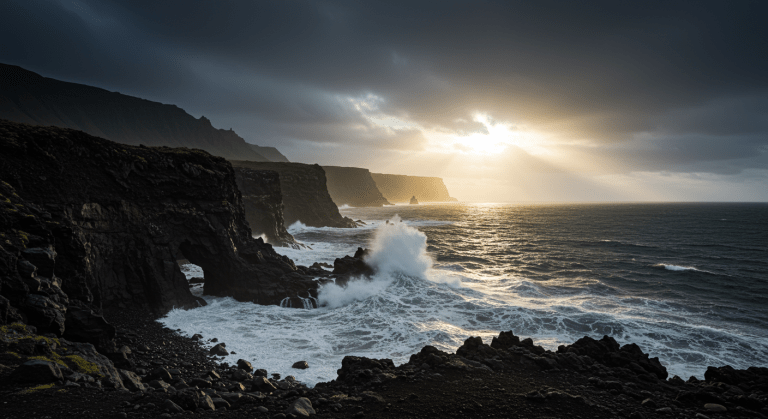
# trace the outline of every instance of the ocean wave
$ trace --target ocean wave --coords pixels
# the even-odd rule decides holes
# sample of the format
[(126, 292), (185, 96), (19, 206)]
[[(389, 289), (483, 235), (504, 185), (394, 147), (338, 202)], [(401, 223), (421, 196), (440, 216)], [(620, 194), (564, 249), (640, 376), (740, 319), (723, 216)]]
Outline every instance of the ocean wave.
[(666, 269), (666, 270), (678, 272), (692, 271), (699, 272), (710, 273), (710, 272), (693, 267), (668, 264), (660, 264), (662, 263), (655, 265), (654, 266)]

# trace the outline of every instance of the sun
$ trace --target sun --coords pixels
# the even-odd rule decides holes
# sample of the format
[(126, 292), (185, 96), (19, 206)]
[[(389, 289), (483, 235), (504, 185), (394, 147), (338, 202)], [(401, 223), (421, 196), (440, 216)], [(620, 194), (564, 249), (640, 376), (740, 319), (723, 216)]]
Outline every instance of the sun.
[(454, 147), (464, 152), (478, 154), (498, 154), (502, 152), (510, 145), (516, 145), (519, 134), (512, 125), (493, 121), (488, 114), (476, 113), (473, 118), (474, 121), (482, 123), (485, 127), (486, 133), (476, 133), (466, 136), (456, 136), (453, 138), (454, 142)]

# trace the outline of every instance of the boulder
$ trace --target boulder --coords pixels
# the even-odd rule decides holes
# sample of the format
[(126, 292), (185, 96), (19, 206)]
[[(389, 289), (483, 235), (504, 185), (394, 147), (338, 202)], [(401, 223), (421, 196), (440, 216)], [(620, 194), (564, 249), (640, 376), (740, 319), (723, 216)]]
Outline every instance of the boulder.
[(87, 308), (73, 307), (69, 307), (66, 316), (66, 329), (63, 336), (69, 340), (92, 343), (99, 350), (105, 352), (114, 352), (106, 350), (114, 346), (114, 340), (116, 335), (116, 331), (115, 327), (108, 323), (104, 317)]
[(299, 369), (305, 369), (309, 368), (309, 366), (307, 362), (305, 361), (296, 361), (292, 366), (292, 368)]
[(253, 378), (253, 375), (243, 370), (239, 369), (233, 372), (231, 376), (232, 380), (239, 382), (249, 380)]
[(11, 375), (11, 380), (21, 383), (48, 383), (63, 380), (63, 375), (57, 363), (40, 360), (28, 360), (15, 369)]
[(140, 377), (135, 373), (131, 371), (123, 370), (119, 370), (121, 379), (124, 385), (128, 390), (133, 391), (144, 391), (147, 389), (147, 385), (143, 383)]
[(249, 372), (253, 371), (253, 367), (251, 363), (245, 360), (241, 359), (240, 358), (237, 362), (237, 367), (242, 370), (246, 370), (244, 371)]
[(225, 347), (226, 347), (225, 343), (218, 343), (218, 344), (211, 348), (210, 351), (211, 354), (219, 356), (224, 356), (229, 355), (229, 353), (226, 349)]
[(188, 389), (176, 392), (170, 399), (185, 410), (193, 411), (198, 408), (201, 408), (205, 410), (215, 410), (215, 406), (212, 401), (209, 395), (200, 390), (194, 389)]
[(259, 391), (265, 393), (270, 393), (276, 390), (276, 388), (267, 378), (262, 376), (257, 376), (252, 381), (252, 389), (255, 391)]
[(175, 403), (171, 400), (170, 399), (166, 399), (162, 404), (160, 408), (164, 411), (166, 412), (173, 413), (183, 413), (184, 409), (180, 406)]
[(309, 398), (301, 397), (290, 403), (285, 412), (287, 414), (291, 414), (297, 417), (308, 417), (311, 415), (317, 414), (316, 413)]

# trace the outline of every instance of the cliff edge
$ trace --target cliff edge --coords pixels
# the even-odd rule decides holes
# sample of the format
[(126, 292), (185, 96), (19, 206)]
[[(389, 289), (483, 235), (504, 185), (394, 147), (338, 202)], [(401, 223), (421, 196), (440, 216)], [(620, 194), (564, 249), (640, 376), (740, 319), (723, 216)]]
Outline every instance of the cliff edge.
[(391, 205), (389, 201), (384, 197), (377, 187), (368, 169), (352, 167), (322, 166), (326, 174), (328, 191), (334, 203), (338, 206), (347, 205), (355, 207), (380, 207), (384, 205)]
[(246, 219), (251, 227), (252, 234), (258, 236), (263, 235), (267, 242), (274, 245), (298, 248), (298, 244), (293, 237), (287, 231), (285, 226), (283, 196), (278, 172), (271, 170), (260, 170), (238, 167), (236, 171), (236, 179), (237, 185), (242, 195)]
[[(289, 226), (297, 221), (313, 227), (332, 227), (353, 228), (357, 226), (354, 221), (341, 215), (328, 192), (325, 171), (318, 165), (313, 165), (298, 163), (231, 161), (239, 178), (246, 176), (249, 170), (270, 170), (279, 173), (280, 185), (283, 194), (284, 216), (284, 223)], [(246, 217), (254, 217), (253, 213), (249, 214), (246, 207)]]
[(458, 200), (451, 197), (442, 179), (438, 177), (427, 177), (372, 173), (371, 175), (382, 194), (385, 198), (391, 202), (402, 203), (409, 202), (411, 197), (415, 196), (419, 202), (457, 202)]

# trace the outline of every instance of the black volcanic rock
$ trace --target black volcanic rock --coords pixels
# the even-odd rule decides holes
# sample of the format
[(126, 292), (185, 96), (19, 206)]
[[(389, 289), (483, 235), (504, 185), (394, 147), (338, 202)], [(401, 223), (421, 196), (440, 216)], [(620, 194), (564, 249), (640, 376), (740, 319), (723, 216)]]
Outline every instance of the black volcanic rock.
[(264, 235), (267, 242), (278, 246), (297, 247), (295, 239), (288, 233), (284, 224), (283, 207), (284, 207), (280, 181), (278, 172), (270, 170), (257, 170), (241, 167), (235, 168), (237, 185), (242, 195), (246, 218), (254, 235)]
[(365, 258), (369, 253), (369, 249), (364, 249), (359, 247), (353, 256), (345, 256), (342, 258), (336, 258), (334, 261), (333, 273), (336, 277), (335, 284), (339, 286), (345, 286), (351, 278), (360, 278), (369, 277), (375, 273), (373, 268), (365, 262)]
[(214, 128), (205, 116), (197, 119), (176, 106), (146, 100), (86, 85), (66, 82), (44, 77), (16, 66), (0, 64), (0, 118), (13, 121), (43, 126), (51, 125), (81, 130), (89, 134), (125, 144), (138, 145), (200, 148), (216, 156), (262, 161), (268, 161), (233, 131)]
[[(227, 161), (200, 150), (127, 146), (91, 136), (75, 130), (27, 125), (0, 121), (0, 207), (0, 230), (6, 240), (0, 248), (0, 294), (7, 299), (14, 310), (29, 317), (31, 322), (60, 335), (67, 305), (73, 304), (97, 310), (106, 306), (144, 306), (159, 314), (176, 307), (195, 307), (203, 302), (190, 294), (187, 282), (175, 260), (183, 258), (202, 267), (205, 275), (205, 293), (264, 304), (278, 304), (287, 297), (314, 293), (319, 283), (298, 271), (291, 260), (274, 252), (271, 246), (251, 236), (232, 167)], [(34, 248), (47, 249), (56, 254), (53, 265), (46, 258), (44, 271), (55, 277), (43, 277), (22, 251)]]
[(307, 226), (320, 227), (334, 227), (353, 228), (358, 226), (353, 220), (341, 216), (337, 207), (331, 199), (326, 186), (325, 171), (318, 165), (312, 165), (297, 163), (283, 163), (240, 161), (231, 161), (238, 177), (247, 177), (246, 173), (241, 171), (245, 169), (258, 170), (271, 170), (279, 173), (281, 191), (283, 195), (284, 219), (286, 225), (290, 225), (299, 220)]
[(451, 197), (442, 179), (438, 177), (428, 177), (372, 173), (370, 174), (375, 182), (378, 189), (387, 200), (394, 203), (400, 203), (409, 202), (410, 196), (417, 196), (421, 202), (456, 202), (457, 199)]
[(322, 166), (326, 174), (328, 191), (334, 203), (338, 206), (347, 205), (355, 207), (378, 207), (391, 204), (384, 197), (378, 189), (368, 169), (352, 167)]
[(587, 356), (599, 362), (612, 367), (629, 367), (633, 364), (638, 365), (642, 371), (652, 374), (661, 379), (666, 379), (668, 376), (666, 369), (659, 361), (658, 357), (651, 358), (646, 354), (635, 344), (628, 344), (621, 347), (612, 337), (605, 336), (599, 341), (589, 337), (585, 336), (569, 346), (562, 346), (558, 348), (558, 353), (573, 353), (580, 356)]

